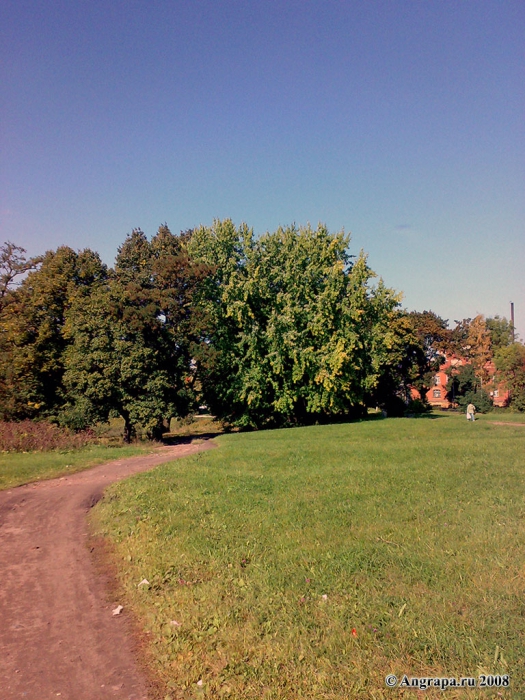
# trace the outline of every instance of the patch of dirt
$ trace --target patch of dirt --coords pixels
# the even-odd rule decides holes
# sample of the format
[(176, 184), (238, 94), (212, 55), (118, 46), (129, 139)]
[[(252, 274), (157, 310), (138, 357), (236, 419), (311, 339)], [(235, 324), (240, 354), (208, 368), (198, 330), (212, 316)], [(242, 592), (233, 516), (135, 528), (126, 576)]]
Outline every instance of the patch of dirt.
[(125, 609), (119, 616), (111, 613), (119, 603), (111, 578), (97, 556), (97, 543), (89, 538), (86, 514), (99, 499), (107, 485), (171, 460), (211, 448), (214, 444), (207, 440), (198, 445), (190, 443), (160, 448), (151, 454), (113, 461), (73, 475), (14, 488), (0, 493), (0, 693), (2, 700), (57, 700), (103, 700), (107, 699), (146, 700), (153, 696), (153, 688), (140, 665), (140, 656), (132, 621)]
[(512, 426), (518, 426), (525, 427), (525, 423), (519, 423), (500, 421), (489, 421), (489, 423), (493, 425)]

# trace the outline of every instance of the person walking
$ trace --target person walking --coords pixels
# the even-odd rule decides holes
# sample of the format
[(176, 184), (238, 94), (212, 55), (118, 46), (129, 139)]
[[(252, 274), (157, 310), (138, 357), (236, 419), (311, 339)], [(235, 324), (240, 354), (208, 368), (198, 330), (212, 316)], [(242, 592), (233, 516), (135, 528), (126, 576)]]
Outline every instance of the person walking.
[(474, 421), (475, 421), (475, 406), (471, 403), (469, 403), (467, 407), (466, 416), (467, 414), (467, 420)]

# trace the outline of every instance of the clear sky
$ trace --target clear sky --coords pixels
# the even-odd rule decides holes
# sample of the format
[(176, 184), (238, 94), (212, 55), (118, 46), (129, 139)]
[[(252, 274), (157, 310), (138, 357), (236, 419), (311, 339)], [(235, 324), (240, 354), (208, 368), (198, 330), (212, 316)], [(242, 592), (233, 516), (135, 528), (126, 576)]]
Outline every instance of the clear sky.
[(451, 321), (480, 313), (510, 316), (510, 301), (515, 302), (517, 330), (525, 337), (525, 2), (518, 0), (5, 0), (0, 5), (0, 50), (1, 68), (0, 241), (11, 240), (35, 254), (62, 244), (95, 249), (110, 264), (127, 233), (138, 226), (151, 236), (164, 221), (174, 232), (225, 217), (251, 225), (257, 234), (291, 223), (325, 222), (331, 230), (351, 231), (353, 252), (365, 249), (372, 267), (390, 286), (403, 292), (407, 309), (431, 309)]

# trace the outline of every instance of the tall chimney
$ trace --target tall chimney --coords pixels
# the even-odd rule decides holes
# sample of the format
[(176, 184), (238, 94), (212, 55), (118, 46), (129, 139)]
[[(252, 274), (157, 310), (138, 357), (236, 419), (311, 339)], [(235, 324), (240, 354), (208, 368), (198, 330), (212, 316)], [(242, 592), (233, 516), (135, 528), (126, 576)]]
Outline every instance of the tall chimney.
[(514, 303), (512, 302), (510, 303), (511, 307), (511, 318), (512, 332), (513, 342), (515, 342), (515, 329), (514, 310)]

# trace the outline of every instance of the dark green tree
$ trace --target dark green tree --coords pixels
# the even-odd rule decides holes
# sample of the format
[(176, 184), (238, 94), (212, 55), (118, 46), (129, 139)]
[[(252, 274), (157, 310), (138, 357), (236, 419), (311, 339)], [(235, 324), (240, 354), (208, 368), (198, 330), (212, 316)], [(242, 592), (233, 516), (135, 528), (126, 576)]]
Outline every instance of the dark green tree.
[(482, 387), (482, 382), (475, 370), (475, 368), (471, 363), (458, 366), (452, 367), (447, 371), (449, 378), (446, 386), (447, 392), (447, 398), (452, 404), (457, 404), (464, 410), (469, 403), (473, 403), (478, 412), (485, 413), (492, 409), (492, 401), (490, 396)]
[[(429, 380), (421, 382), (420, 378), (428, 371), (429, 363), (424, 346), (415, 330), (412, 315), (402, 310), (396, 310), (391, 316), (388, 326), (388, 352), (382, 362), (380, 375), (377, 384), (371, 393), (368, 403), (380, 407), (386, 411), (389, 416), (401, 416), (407, 411), (407, 407), (414, 404), (411, 398), (411, 387), (425, 385)], [(425, 401), (419, 405), (421, 410), (429, 410)]]
[(435, 374), (444, 360), (445, 353), (450, 350), (451, 333), (448, 327), (448, 322), (431, 311), (417, 312), (413, 311), (408, 314), (411, 323), (412, 331), (415, 335), (419, 345), (419, 349), (413, 348), (411, 355), (413, 361), (412, 384), (419, 392), (421, 401), (426, 404), (426, 394), (432, 387)]
[(139, 424), (152, 438), (159, 438), (168, 427), (170, 418), (187, 414), (194, 404), (194, 375), (191, 364), (193, 346), (200, 344), (202, 333), (198, 310), (193, 303), (193, 295), (207, 272), (207, 267), (191, 262), (185, 247), (187, 236), (175, 236), (163, 225), (150, 243), (141, 231), (134, 230), (119, 249), (114, 271), (86, 297), (78, 296), (68, 318), (67, 335), (71, 343), (66, 353), (66, 384), (69, 396), (68, 415), (84, 414), (87, 421), (107, 419), (111, 412), (118, 412), (125, 421), (124, 440), (129, 441)]
[(25, 249), (10, 242), (5, 242), (0, 248), (0, 419), (8, 419), (15, 416), (20, 405), (20, 398), (14, 380), (14, 340), (13, 329), (20, 309), (17, 303), (17, 288), (22, 277), (30, 271), (37, 269), (41, 261), (41, 257), (27, 258)]

